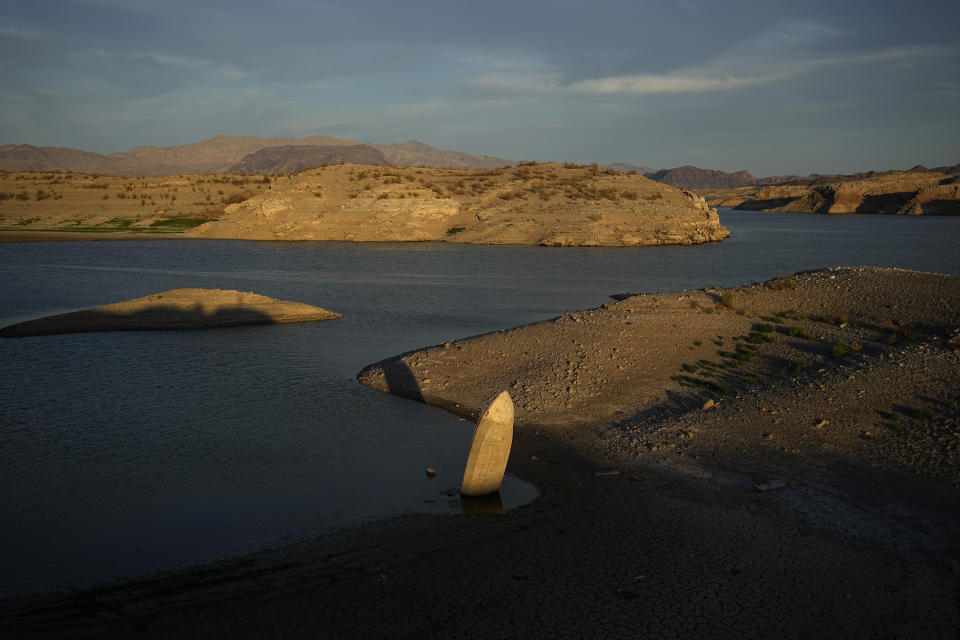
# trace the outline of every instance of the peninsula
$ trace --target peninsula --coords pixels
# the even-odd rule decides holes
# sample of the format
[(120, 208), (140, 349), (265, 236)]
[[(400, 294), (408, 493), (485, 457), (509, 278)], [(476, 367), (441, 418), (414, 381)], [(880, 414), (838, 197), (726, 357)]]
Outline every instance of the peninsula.
[(339, 164), (283, 175), (188, 175), (135, 179), (87, 174), (19, 172), (0, 174), (0, 231), (10, 241), (24, 231), (160, 235), (202, 238), (264, 240), (399, 241), (438, 241), (463, 243), (562, 246), (641, 246), (702, 243), (722, 240), (730, 234), (701, 196), (632, 174), (590, 165), (526, 163), (515, 167), (471, 170)]

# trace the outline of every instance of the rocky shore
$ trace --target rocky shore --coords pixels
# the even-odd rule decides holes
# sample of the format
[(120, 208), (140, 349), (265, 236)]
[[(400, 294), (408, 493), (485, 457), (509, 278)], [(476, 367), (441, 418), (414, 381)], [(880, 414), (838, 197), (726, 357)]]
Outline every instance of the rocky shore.
[(960, 278), (899, 270), (841, 268), (795, 275), (740, 288), (623, 297), (623, 301), (534, 324), (443, 344), (384, 360), (363, 370), (358, 379), (374, 388), (430, 402), (471, 418), (499, 390), (509, 388), (517, 407), (516, 439), (507, 471), (535, 484), (541, 494), (533, 503), (498, 516), (404, 516), (210, 566), (72, 593), (26, 598), (0, 604), (0, 630), (26, 637), (199, 638), (271, 637), (605, 637), (951, 638), (960, 626), (960, 545), (957, 540), (960, 469)]
[(170, 290), (135, 299), (113, 303), (99, 307), (22, 322), (0, 329), (0, 336), (9, 338), (96, 331), (141, 330), (180, 330), (210, 328), (255, 324), (271, 324), (325, 320), (339, 318), (340, 314), (303, 303), (277, 300), (261, 295), (230, 290), (194, 289)]

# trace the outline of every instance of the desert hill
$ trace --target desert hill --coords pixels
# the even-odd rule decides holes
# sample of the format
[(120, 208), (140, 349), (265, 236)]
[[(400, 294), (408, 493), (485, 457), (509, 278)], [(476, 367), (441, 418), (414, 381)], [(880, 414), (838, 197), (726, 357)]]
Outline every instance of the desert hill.
[(729, 173), (723, 171), (704, 169), (693, 166), (688, 165), (669, 169), (662, 169), (655, 172), (644, 174), (650, 179), (679, 188), (691, 190), (718, 189), (730, 189), (750, 185), (756, 185), (777, 183), (792, 179), (795, 176), (777, 176), (762, 178), (757, 178), (745, 170)]
[(612, 163), (607, 163), (602, 165), (603, 167), (613, 169), (625, 173), (633, 172), (640, 175), (647, 177), (656, 172), (655, 169), (645, 166), (622, 162), (614, 162)]
[(264, 148), (245, 156), (241, 161), (227, 169), (226, 173), (236, 173), (266, 175), (289, 173), (317, 167), (327, 164), (350, 163), (354, 164), (387, 165), (391, 164), (381, 152), (369, 145), (334, 145), (328, 146), (306, 145), (285, 146)]
[[(320, 135), (298, 138), (268, 138), (220, 135), (197, 143), (167, 147), (148, 146), (138, 147), (125, 152), (102, 154), (61, 147), (38, 147), (31, 145), (0, 145), (0, 170), (15, 171), (71, 171), (80, 173), (125, 176), (165, 176), (182, 174), (223, 173), (248, 155), (265, 148), (292, 146), (359, 146), (357, 141)], [(390, 163), (459, 168), (487, 168), (512, 165), (513, 161), (487, 156), (473, 156), (459, 151), (443, 151), (415, 141), (406, 143), (386, 145), (368, 145), (382, 152)]]
[(699, 243), (721, 240), (730, 234), (701, 197), (636, 176), (589, 166), (532, 163), (510, 169), (460, 170), (334, 165), (274, 179), (270, 190), (261, 190), (244, 202), (227, 206), (223, 215), (186, 233), (195, 237), (267, 240), (444, 241), (472, 243), (565, 246), (632, 246)]
[(513, 161), (497, 157), (482, 155), (475, 156), (458, 151), (442, 151), (415, 140), (409, 142), (384, 145), (371, 145), (382, 153), (391, 164), (401, 166), (416, 166), (464, 169), (490, 169), (514, 165)]
[(106, 232), (125, 234), (183, 234), (197, 237), (272, 240), (441, 241), (494, 244), (525, 244), (595, 246), (631, 246), (698, 243), (721, 240), (729, 235), (702, 197), (633, 175), (592, 166), (529, 163), (508, 169), (466, 170), (338, 164), (280, 176), (222, 175), (183, 175), (137, 179), (62, 172), (0, 172), (0, 231), (69, 231), (96, 238)]

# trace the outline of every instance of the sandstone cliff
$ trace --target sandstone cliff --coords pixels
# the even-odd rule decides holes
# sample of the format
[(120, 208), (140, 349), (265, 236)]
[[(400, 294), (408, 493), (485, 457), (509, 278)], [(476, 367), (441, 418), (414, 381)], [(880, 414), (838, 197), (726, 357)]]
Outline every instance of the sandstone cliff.
[(910, 171), (889, 173), (861, 180), (853, 180), (805, 186), (797, 185), (770, 186), (759, 189), (735, 208), (749, 210), (845, 214), (858, 213), (916, 215), (925, 214), (960, 214), (960, 177), (935, 171)]
[(477, 171), (351, 166), (331, 166), (273, 180), (268, 191), (261, 191), (248, 200), (226, 207), (224, 215), (187, 233), (193, 237), (269, 240), (424, 241), (563, 246), (636, 246), (701, 243), (722, 240), (730, 234), (701, 197), (636, 176), (592, 166), (533, 164), (511, 168)]

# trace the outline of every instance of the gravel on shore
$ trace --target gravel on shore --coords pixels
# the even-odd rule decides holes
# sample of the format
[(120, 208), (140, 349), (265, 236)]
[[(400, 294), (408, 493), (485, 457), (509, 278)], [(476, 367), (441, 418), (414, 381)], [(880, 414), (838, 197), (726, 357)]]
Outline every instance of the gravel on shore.
[(960, 278), (898, 270), (842, 267), (734, 289), (635, 296), (604, 307), (404, 354), (370, 366), (359, 379), (370, 386), (474, 416), (497, 391), (510, 388), (519, 413), (509, 472), (538, 486), (537, 500), (501, 515), (409, 515), (207, 566), (89, 590), (0, 603), (0, 628), (28, 637), (229, 638), (349, 637), (358, 638), (624, 638), (651, 637), (716, 638), (955, 638), (960, 627), (960, 475), (958, 469), (960, 378)]

